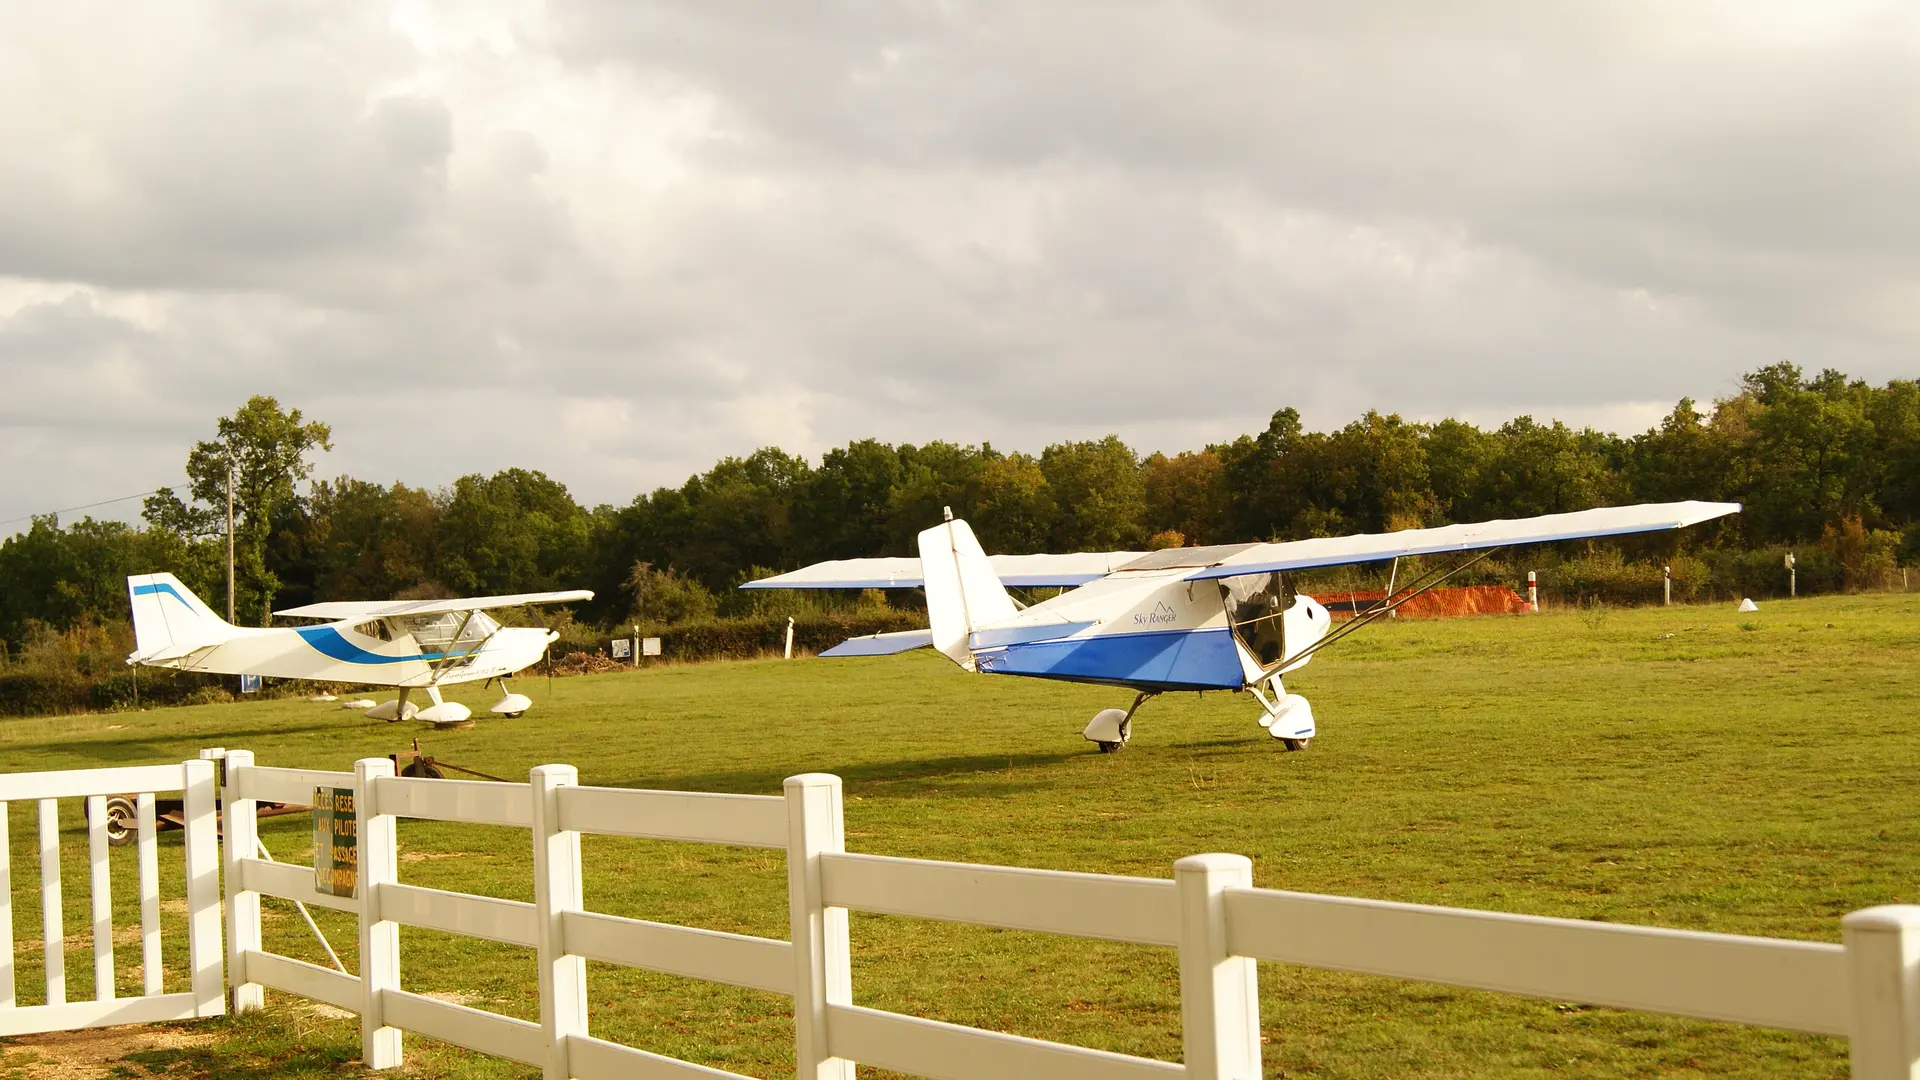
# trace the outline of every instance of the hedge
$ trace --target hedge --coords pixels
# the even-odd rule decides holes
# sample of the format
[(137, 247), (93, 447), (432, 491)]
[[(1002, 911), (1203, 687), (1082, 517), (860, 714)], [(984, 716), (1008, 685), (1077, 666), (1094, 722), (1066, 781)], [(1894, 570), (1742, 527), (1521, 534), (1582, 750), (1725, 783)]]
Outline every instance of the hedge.
[[(662, 638), (662, 659), (679, 662), (748, 658), (783, 652), (788, 618), (781, 616), (748, 616), (732, 618), (717, 618), (666, 626), (640, 626), (640, 636)], [(842, 613), (794, 616), (794, 651), (817, 654), (851, 637), (926, 628), (922, 613), (872, 609)], [(580, 651), (608, 652), (608, 639), (562, 639), (552, 647), (555, 660)]]

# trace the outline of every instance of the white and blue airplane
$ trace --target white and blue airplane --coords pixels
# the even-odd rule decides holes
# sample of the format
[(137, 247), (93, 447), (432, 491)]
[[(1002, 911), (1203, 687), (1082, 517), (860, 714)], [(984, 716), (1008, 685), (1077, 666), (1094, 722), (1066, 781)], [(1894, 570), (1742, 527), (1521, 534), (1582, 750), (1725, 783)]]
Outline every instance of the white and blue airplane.
[[(499, 679), (503, 696), (489, 711), (516, 718), (532, 705), (527, 696), (509, 691), (506, 678), (537, 663), (557, 634), (541, 628), (507, 628), (487, 614), (489, 610), (592, 599), (592, 591), (580, 590), (427, 601), (323, 602), (274, 612), (280, 616), (325, 620), (312, 625), (268, 628), (239, 628), (225, 621), (173, 575), (162, 573), (128, 577), (136, 646), (127, 663), (201, 672), (398, 687), (399, 698), (368, 708), (367, 716), (392, 721), (417, 718), (439, 725), (460, 724), (472, 714), (467, 705), (442, 700), (441, 686)], [(406, 700), (411, 689), (422, 689), (432, 705), (419, 710)]]
[[(1307, 699), (1285, 689), (1281, 677), (1298, 670), (1322, 649), (1504, 547), (1683, 528), (1740, 511), (1740, 504), (1692, 501), (1602, 508), (1536, 517), (1341, 537), (1130, 552), (986, 556), (967, 523), (953, 518), (918, 535), (919, 557), (835, 560), (747, 583), (742, 588), (852, 589), (921, 587), (925, 590), (930, 629), (851, 638), (821, 656), (887, 655), (931, 645), (967, 671), (1119, 686), (1138, 691), (1130, 708), (1099, 711), (1082, 733), (1105, 753), (1121, 749), (1130, 738), (1132, 716), (1144, 701), (1165, 691), (1250, 691), (1262, 706), (1259, 724), (1290, 750), (1305, 749), (1317, 728)], [(1291, 588), (1290, 572), (1396, 559), (1385, 598), (1336, 630), (1325, 606)], [(1398, 558), (1468, 552), (1479, 554), (1398, 585)], [(1022, 607), (1006, 586), (1067, 588), (1053, 599)]]

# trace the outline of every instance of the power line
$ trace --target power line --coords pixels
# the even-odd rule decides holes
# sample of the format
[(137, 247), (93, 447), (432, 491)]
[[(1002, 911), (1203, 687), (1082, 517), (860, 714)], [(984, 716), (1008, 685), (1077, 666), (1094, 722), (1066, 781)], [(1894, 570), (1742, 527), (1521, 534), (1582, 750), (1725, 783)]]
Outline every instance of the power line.
[(0, 526), (7, 525), (51, 514), (55, 516), (81, 510), (91, 509), (127, 501), (138, 498), (144, 498), (162, 492), (176, 492), (191, 486), (183, 484), (145, 491), (131, 495), (47, 512), (23, 515), (13, 518), (0, 520)]

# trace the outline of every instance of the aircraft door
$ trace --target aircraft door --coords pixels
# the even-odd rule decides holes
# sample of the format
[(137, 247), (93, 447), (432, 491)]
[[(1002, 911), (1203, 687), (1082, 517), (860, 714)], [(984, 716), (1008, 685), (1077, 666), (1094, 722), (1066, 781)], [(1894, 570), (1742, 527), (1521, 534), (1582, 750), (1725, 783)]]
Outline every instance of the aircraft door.
[(1281, 572), (1267, 574), (1240, 576), (1222, 579), (1223, 598), (1229, 622), (1236, 636), (1265, 669), (1278, 663), (1287, 655), (1283, 615), (1294, 602), (1292, 586)]

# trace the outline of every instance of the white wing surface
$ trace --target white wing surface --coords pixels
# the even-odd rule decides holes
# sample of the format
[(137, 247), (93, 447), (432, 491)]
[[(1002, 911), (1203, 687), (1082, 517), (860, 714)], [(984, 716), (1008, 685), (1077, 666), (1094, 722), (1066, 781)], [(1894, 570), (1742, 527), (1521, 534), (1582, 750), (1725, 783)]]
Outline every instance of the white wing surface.
[(346, 601), (324, 602), (275, 611), (276, 615), (327, 619), (336, 621), (411, 615), (426, 615), (589, 600), (595, 595), (589, 589), (438, 600), (404, 601)]
[[(744, 584), (744, 589), (823, 589), (910, 588), (924, 585), (920, 559), (912, 557), (875, 557), (820, 562), (798, 570)], [(987, 557), (996, 575), (1003, 585), (1019, 587), (1074, 587), (1105, 576), (1142, 557), (1146, 553), (1121, 551), (1056, 554), (997, 555)]]
[(1502, 520), (1382, 533), (1247, 545), (1185, 575), (1186, 579), (1213, 579), (1268, 572), (1298, 570), (1384, 560), (1392, 558), (1678, 529), (1741, 511), (1739, 503), (1689, 501), (1601, 508), (1514, 520)]

